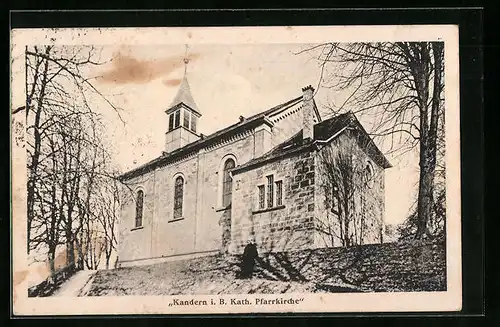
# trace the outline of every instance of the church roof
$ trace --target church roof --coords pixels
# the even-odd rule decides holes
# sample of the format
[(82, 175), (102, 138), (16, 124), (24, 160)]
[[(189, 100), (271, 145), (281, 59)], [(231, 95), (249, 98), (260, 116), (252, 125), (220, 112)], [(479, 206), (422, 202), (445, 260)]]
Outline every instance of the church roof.
[(348, 112), (330, 118), (314, 125), (314, 133), (313, 140), (308, 139), (304, 140), (303, 135), (303, 130), (301, 130), (289, 139), (278, 145), (262, 156), (251, 160), (246, 163), (235, 168), (232, 172), (236, 172), (263, 163), (294, 153), (309, 149), (319, 141), (325, 142), (330, 140), (341, 132), (347, 127), (354, 127), (360, 132), (359, 134), (368, 144), (366, 150), (376, 163), (384, 168), (388, 168), (392, 167), (381, 151), (373, 143), (369, 135), (364, 129), (352, 112)]
[[(349, 126), (355, 126), (360, 132), (361, 137), (368, 141), (369, 146), (367, 148), (370, 155), (380, 165), (385, 168), (391, 167), (391, 165), (379, 149), (373, 143), (370, 137), (361, 125), (352, 112), (338, 115), (314, 125), (314, 135), (313, 140), (303, 140), (302, 134), (302, 130), (286, 141), (280, 144), (262, 156), (251, 160), (243, 165), (237, 167), (232, 171), (237, 171), (293, 153), (309, 149), (318, 142), (326, 141)], [(276, 114), (301, 102), (303, 97), (300, 96), (249, 117), (241, 119), (236, 123), (202, 138), (170, 153), (166, 153), (146, 163), (123, 174), (119, 177), (123, 180), (137, 176), (141, 174), (152, 170), (156, 167), (166, 164), (200, 149), (217, 143), (223, 138), (230, 137), (246, 130), (249, 130), (269, 121), (268, 117)]]
[(359, 138), (363, 140), (363, 146), (371, 158), (379, 165), (384, 168), (390, 168), (392, 166), (388, 160), (378, 147), (374, 144), (373, 140), (353, 113), (349, 111), (326, 120), (314, 126), (314, 137), (316, 140), (327, 141), (345, 128), (348, 127), (353, 127), (358, 133)]
[(184, 104), (199, 114), (201, 114), (197, 106), (191, 93), (191, 92), (187, 77), (187, 74), (185, 73), (176, 95), (168, 108), (172, 108), (182, 103)]
[(125, 173), (120, 176), (121, 179), (131, 178), (151, 170), (158, 166), (160, 166), (185, 155), (191, 152), (218, 142), (223, 137), (229, 137), (237, 134), (241, 132), (258, 126), (268, 120), (267, 116), (277, 113), (286, 108), (296, 105), (302, 101), (302, 96), (299, 96), (290, 100), (247, 118), (242, 119), (238, 122), (225, 128), (203, 137), (196, 141), (189, 144), (170, 153), (165, 154), (150, 161)]

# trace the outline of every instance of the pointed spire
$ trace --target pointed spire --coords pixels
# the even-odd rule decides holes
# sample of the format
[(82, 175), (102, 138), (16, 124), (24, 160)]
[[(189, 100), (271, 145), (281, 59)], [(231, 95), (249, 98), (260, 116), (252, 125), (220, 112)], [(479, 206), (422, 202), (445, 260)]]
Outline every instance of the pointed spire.
[(171, 104), (170, 107), (171, 108), (181, 103), (185, 104), (193, 110), (200, 114), (197, 106), (192, 96), (190, 88), (187, 77), (187, 68), (189, 61), (187, 54), (187, 50), (188, 48), (186, 44), (186, 52), (185, 56), (183, 60), (185, 65), (184, 66), (184, 74), (183, 79), (179, 87), (178, 91)]

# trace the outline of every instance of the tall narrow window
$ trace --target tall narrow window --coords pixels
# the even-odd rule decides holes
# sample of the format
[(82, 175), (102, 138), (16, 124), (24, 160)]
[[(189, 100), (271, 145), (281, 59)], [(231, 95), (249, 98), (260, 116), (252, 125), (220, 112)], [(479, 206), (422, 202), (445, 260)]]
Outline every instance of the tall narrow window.
[(282, 200), (282, 181), (277, 181), (276, 184), (276, 204), (277, 206), (281, 206), (283, 201)]
[(174, 113), (175, 115), (174, 124), (174, 128), (175, 128), (179, 127), (180, 123), (180, 110), (178, 110)]
[(197, 117), (195, 115), (191, 115), (191, 130), (195, 133), (196, 133), (197, 121)]
[(174, 122), (174, 114), (170, 114), (169, 117), (169, 123), (168, 130), (171, 131), (174, 127), (173, 128)]
[(189, 129), (190, 121), (189, 123), (189, 118), (190, 114), (189, 111), (185, 110), (183, 112), (184, 119), (183, 117), (183, 127), (187, 128), (188, 129)]
[(331, 212), (336, 213), (340, 212), (339, 211), (340, 200), (339, 197), (339, 192), (338, 188), (336, 184), (335, 183), (332, 187), (331, 202)]
[(182, 217), (183, 203), (183, 193), (184, 179), (180, 176), (175, 179), (174, 196), (174, 219)]
[(140, 227), (142, 226), (143, 214), (143, 202), (144, 192), (141, 190), (140, 189), (137, 193), (136, 204), (136, 210), (135, 227)]
[(260, 185), (259, 187), (258, 185), (259, 195), (259, 209), (264, 209), (265, 207), (265, 187), (264, 185)]
[(365, 169), (365, 174), (366, 185), (370, 188), (372, 188), (374, 184), (374, 175), (372, 167), (368, 163)]
[(235, 167), (235, 163), (233, 159), (229, 159), (225, 162), (224, 166), (223, 175), (223, 183), (222, 206), (225, 207), (229, 206), (231, 204), (232, 188), (232, 178), (230, 174), (230, 169), (234, 168)]
[(268, 175), (270, 176), (267, 176), (268, 187), (267, 192), (267, 207), (269, 208), (273, 207), (274, 199), (274, 192), (273, 188), (274, 180), (274, 176), (272, 175)]

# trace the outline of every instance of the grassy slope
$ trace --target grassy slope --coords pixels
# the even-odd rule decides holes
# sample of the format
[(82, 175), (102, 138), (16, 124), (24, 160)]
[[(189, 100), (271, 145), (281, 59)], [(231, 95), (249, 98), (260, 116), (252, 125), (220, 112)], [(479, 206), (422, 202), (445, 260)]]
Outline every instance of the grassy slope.
[(228, 258), (220, 255), (188, 260), (168, 262), (160, 264), (98, 271), (87, 295), (165, 295), (188, 294), (222, 294), (277, 293), (305, 292), (427, 291), (446, 290), (446, 267), (444, 243), (424, 243), (414, 242), (359, 246), (347, 248), (322, 249), (263, 255), (256, 276), (250, 280), (236, 279), (238, 258)]

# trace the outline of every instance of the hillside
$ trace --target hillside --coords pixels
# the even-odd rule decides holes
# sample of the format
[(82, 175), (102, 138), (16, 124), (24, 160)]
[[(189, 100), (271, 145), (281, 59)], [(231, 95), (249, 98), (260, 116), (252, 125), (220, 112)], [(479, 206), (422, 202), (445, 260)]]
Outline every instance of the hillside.
[(443, 242), (403, 242), (357, 246), (346, 248), (331, 248), (262, 255), (254, 278), (250, 280), (243, 280), (236, 278), (238, 258), (219, 255), (188, 260), (168, 262), (154, 265), (122, 268), (98, 271), (84, 294), (89, 296), (112, 295), (166, 295), (189, 294), (235, 294), (305, 292), (366, 292), (411, 291), (433, 291), (446, 290), (446, 269), (445, 248)]

